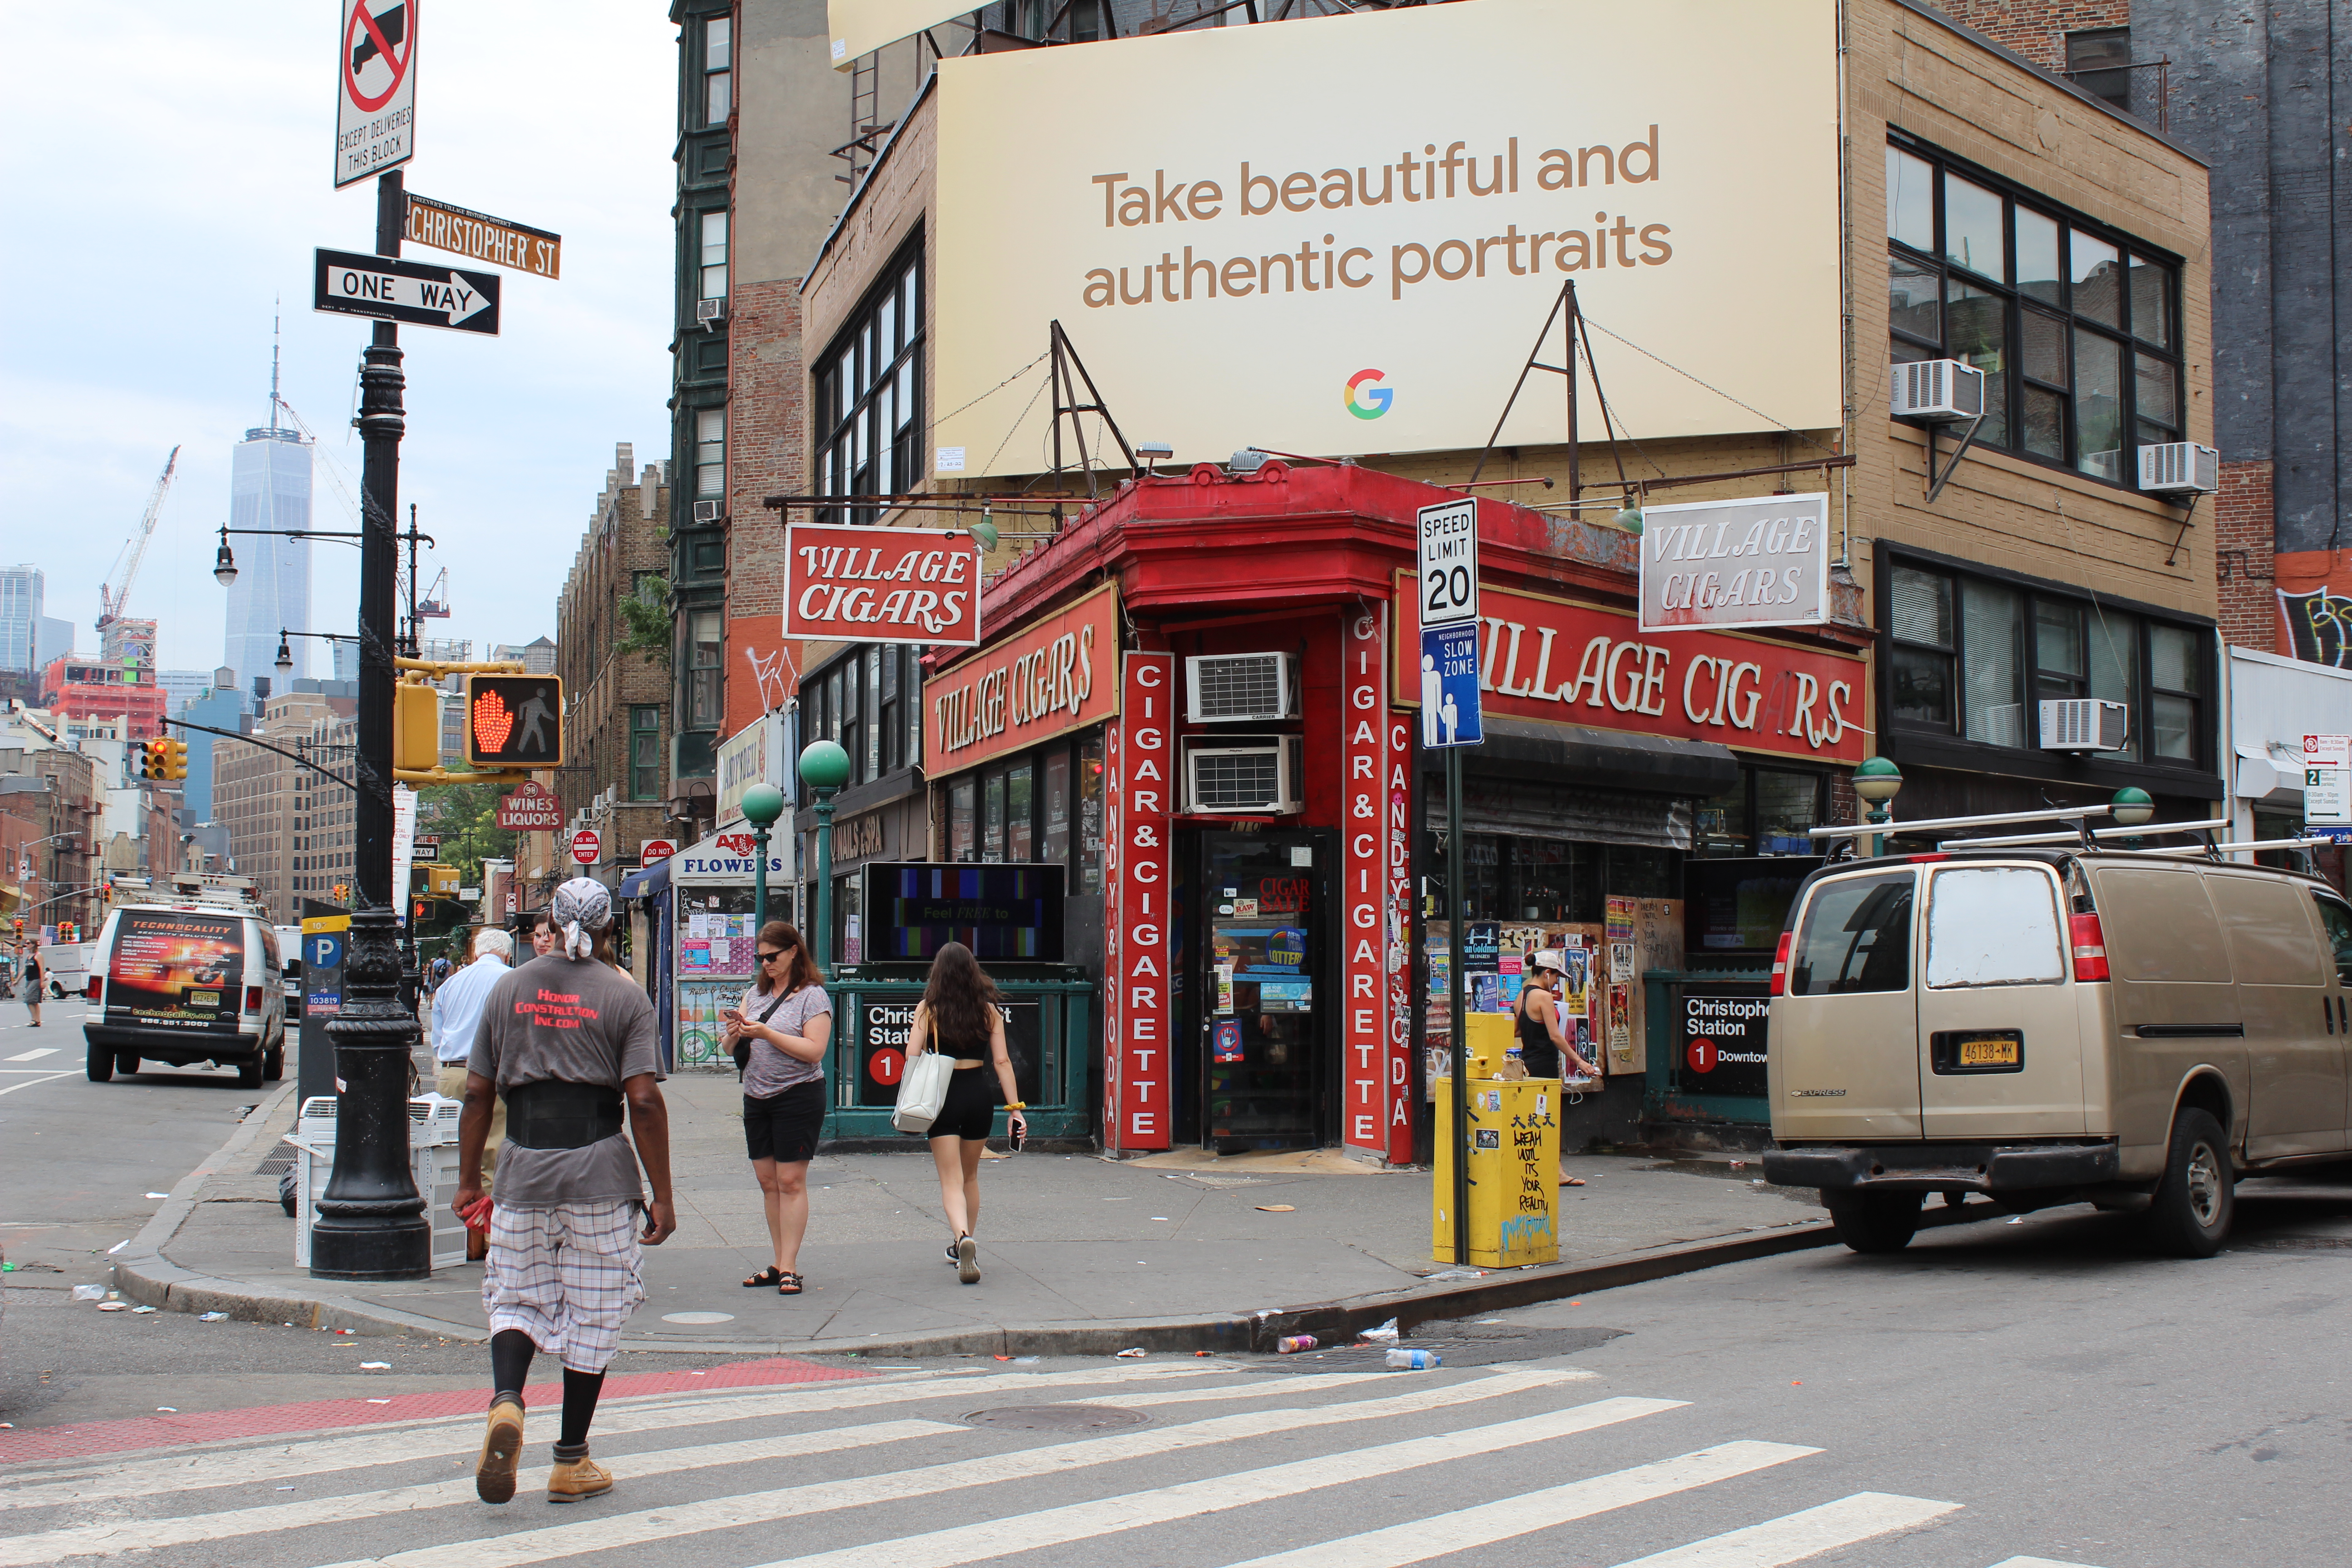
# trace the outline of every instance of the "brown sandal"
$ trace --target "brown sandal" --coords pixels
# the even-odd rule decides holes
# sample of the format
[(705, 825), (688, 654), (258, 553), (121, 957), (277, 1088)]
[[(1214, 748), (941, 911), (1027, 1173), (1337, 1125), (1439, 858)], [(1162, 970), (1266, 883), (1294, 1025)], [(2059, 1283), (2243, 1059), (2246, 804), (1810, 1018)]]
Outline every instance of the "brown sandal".
[(785, 1296), (795, 1296), (803, 1292), (803, 1278), (796, 1272), (780, 1271), (776, 1293)]

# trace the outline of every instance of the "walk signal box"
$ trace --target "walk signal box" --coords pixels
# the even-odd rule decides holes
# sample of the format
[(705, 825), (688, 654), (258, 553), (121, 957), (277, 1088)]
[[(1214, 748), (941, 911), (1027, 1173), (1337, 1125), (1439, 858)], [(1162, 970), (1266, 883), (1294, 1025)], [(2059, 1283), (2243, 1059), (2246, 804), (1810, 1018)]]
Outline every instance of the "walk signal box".
[(562, 692), (561, 679), (552, 676), (520, 675), (468, 675), (465, 680), (467, 761), (475, 768), (527, 770), (560, 767), (564, 762)]
[(394, 739), (394, 768), (402, 772), (426, 772), (440, 766), (440, 694), (434, 687), (404, 679), (395, 686)]

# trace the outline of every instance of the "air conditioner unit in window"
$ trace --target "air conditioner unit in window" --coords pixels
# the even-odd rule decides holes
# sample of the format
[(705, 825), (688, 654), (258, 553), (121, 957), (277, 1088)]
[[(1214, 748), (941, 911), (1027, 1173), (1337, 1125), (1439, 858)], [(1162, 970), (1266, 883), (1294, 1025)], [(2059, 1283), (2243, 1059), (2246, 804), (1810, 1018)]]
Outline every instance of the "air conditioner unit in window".
[(697, 321), (707, 325), (719, 322), (726, 318), (726, 300), (722, 298), (710, 298), (698, 300), (697, 306)]
[(1191, 722), (1265, 722), (1298, 717), (1296, 656), (1276, 652), (1187, 658), (1188, 718)]
[(2219, 456), (2217, 449), (2189, 442), (2141, 445), (2137, 449), (2139, 487), (2143, 491), (2162, 495), (2199, 495), (2217, 492)]
[(692, 515), (696, 523), (708, 523), (716, 522), (721, 520), (723, 503), (717, 500), (699, 500), (693, 503)]
[(2118, 701), (2092, 699), (2041, 700), (2039, 701), (2040, 750), (2078, 752), (2123, 751), (2128, 742), (2129, 716), (2126, 705)]
[(1198, 815), (1285, 815), (1301, 812), (1300, 780), (1303, 770), (1303, 738), (1277, 735), (1256, 737), (1193, 737), (1184, 743), (1184, 811)]
[(1893, 364), (1890, 417), (1932, 424), (1969, 422), (1979, 418), (1984, 411), (1984, 374), (1957, 360), (1928, 360)]

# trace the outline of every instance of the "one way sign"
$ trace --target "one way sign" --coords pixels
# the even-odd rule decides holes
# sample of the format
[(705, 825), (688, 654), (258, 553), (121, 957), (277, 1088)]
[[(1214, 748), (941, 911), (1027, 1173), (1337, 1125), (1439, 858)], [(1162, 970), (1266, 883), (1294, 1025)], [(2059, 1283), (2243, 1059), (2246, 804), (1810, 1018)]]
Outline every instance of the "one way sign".
[(316, 250), (314, 310), (489, 335), (499, 333), (499, 275), (383, 258), (320, 249)]

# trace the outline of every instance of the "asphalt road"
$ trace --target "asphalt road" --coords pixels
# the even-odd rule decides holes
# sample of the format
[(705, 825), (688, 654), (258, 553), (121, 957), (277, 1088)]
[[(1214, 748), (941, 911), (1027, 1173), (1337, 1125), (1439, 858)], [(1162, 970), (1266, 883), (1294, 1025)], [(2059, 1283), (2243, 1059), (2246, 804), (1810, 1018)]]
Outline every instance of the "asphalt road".
[[(2339, 1348), (2352, 1322), (2352, 1185), (2247, 1183), (2239, 1246), (2197, 1263), (2147, 1256), (2117, 1220), (2080, 1209), (1937, 1229), (1890, 1258), (1818, 1250), (1423, 1330), (1447, 1363), (1435, 1373), (1384, 1373), (1369, 1349), (1278, 1359), (892, 1363), (864, 1382), (614, 1400), (594, 1448), (621, 1479), (611, 1498), (550, 1510), (533, 1471), (505, 1510), (474, 1501), (467, 1476), (478, 1416), (358, 1426), (294, 1447), (240, 1437), (193, 1447), (160, 1469), (137, 1457), (0, 1466), (0, 1568), (103, 1550), (141, 1561), (281, 1568), (406, 1556), (420, 1564), (617, 1561), (659, 1564), (888, 1562), (896, 1568), (1018, 1556), (1026, 1567), (1330, 1568), (1442, 1560), (1452, 1568), (1526, 1563), (1729, 1568), (1798, 1561), (1886, 1568), (2127, 1568), (2341, 1562), (2345, 1506), (2334, 1484), (2352, 1424)], [(153, 1409), (224, 1410), (294, 1398), (483, 1387), (477, 1347), (337, 1336), (26, 1300), (13, 1289), (5, 1331), (58, 1362), (50, 1385), (0, 1383), (0, 1418), (39, 1426)], [(1123, 1425), (1030, 1429), (967, 1418), (1013, 1406), (1108, 1406)], [(711, 1366), (711, 1358), (643, 1357), (614, 1372)], [(534, 1412), (528, 1464), (544, 1465), (551, 1411)]]

